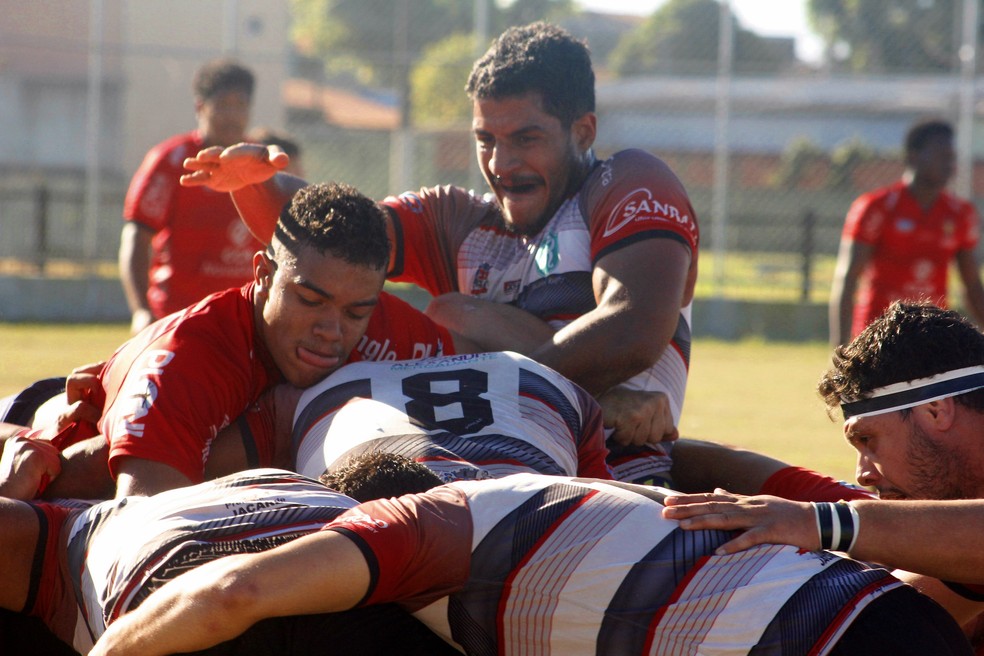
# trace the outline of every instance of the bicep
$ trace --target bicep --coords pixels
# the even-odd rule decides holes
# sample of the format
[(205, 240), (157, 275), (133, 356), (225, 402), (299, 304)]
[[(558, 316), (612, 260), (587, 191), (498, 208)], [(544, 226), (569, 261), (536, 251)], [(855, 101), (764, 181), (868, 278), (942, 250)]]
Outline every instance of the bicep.
[(133, 495), (148, 496), (164, 491), (193, 484), (191, 480), (176, 469), (162, 463), (135, 457), (124, 456), (120, 458), (116, 466), (116, 498)]
[(344, 611), (352, 608), (366, 597), (371, 581), (369, 566), (363, 553), (353, 540), (335, 531), (322, 531), (298, 539), (275, 549), (255, 555), (240, 568), (246, 578), (243, 582), (249, 590), (255, 591), (255, 603), (259, 604), (258, 615), (264, 617)]
[(692, 292), (695, 269), (690, 248), (676, 240), (655, 238), (644, 240), (618, 250), (602, 257), (595, 265), (592, 276), (593, 288), (599, 311), (609, 315), (630, 310), (638, 320), (676, 327), (679, 311)]

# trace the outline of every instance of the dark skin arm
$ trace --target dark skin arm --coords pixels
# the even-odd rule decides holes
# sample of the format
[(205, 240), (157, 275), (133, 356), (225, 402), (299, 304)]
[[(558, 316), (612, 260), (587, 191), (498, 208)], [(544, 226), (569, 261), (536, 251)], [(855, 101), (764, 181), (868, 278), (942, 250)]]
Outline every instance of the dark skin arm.
[(673, 240), (653, 238), (621, 249), (598, 260), (592, 275), (597, 307), (556, 332), (550, 340), (533, 351), (532, 358), (558, 371), (596, 395), (644, 370), (655, 363), (671, 340), (679, 319), (680, 308), (692, 299), (697, 267), (691, 267), (691, 254), (685, 246)]

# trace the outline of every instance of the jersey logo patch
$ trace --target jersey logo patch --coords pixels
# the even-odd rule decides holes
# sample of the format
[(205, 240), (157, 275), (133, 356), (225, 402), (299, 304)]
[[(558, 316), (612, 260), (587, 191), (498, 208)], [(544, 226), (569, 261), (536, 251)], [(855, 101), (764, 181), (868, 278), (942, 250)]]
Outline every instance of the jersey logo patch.
[(488, 290), (489, 278), (489, 273), (491, 269), (491, 265), (487, 263), (482, 263), (477, 269), (473, 281), (471, 291), (471, 295), (478, 296), (486, 294)]
[(677, 207), (668, 203), (662, 203), (653, 198), (651, 191), (646, 188), (639, 188), (629, 193), (615, 208), (610, 216), (602, 237), (608, 237), (632, 222), (639, 221), (671, 222), (684, 226), (692, 233), (696, 230), (690, 217), (686, 214), (681, 213)]
[(419, 197), (415, 193), (409, 192), (405, 192), (399, 196), (399, 199), (406, 208), (418, 214), (423, 214), (423, 205)]
[(535, 256), (535, 261), (537, 269), (541, 276), (545, 276), (555, 269), (559, 263), (558, 244), (557, 236), (555, 232), (551, 232), (546, 237), (542, 244), (538, 247)]
[(901, 217), (895, 221), (894, 225), (896, 230), (901, 233), (910, 233), (914, 231), (915, 227), (915, 223), (912, 219), (908, 218)]

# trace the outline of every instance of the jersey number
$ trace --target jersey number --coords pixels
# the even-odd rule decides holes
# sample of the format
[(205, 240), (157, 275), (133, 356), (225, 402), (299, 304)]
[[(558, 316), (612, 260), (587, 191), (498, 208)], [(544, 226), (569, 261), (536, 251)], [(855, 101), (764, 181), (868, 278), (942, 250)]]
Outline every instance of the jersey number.
[[(453, 371), (429, 372), (413, 375), (403, 380), (403, 394), (412, 400), (406, 403), (406, 414), (427, 428), (438, 428), (459, 435), (464, 435), (478, 431), (494, 423), (491, 402), (480, 395), (488, 391), (488, 373), (473, 369), (464, 369)], [(460, 403), (462, 416), (438, 420), (436, 409), (445, 407)], [(434, 391), (435, 383), (448, 381), (456, 382), (456, 389), (449, 391)]]

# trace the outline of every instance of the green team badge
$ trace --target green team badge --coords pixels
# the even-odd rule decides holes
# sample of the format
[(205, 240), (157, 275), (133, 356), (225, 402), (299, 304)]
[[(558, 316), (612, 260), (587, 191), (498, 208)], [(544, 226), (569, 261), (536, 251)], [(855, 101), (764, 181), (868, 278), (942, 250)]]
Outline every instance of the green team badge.
[(551, 231), (537, 249), (535, 260), (538, 272), (542, 275), (546, 276), (556, 268), (559, 262), (557, 239), (556, 233)]

